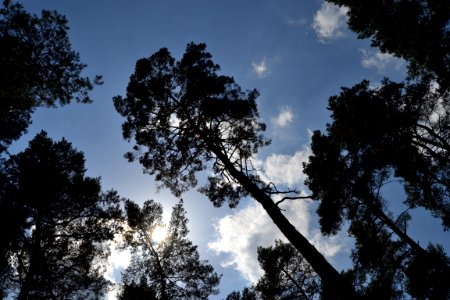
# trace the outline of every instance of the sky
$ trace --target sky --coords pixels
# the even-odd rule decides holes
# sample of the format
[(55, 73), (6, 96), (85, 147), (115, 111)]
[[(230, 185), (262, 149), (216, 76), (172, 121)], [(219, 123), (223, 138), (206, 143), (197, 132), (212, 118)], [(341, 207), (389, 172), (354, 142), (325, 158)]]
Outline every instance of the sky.
[[(183, 0), (134, 0), (130, 1), (116, 0), (24, 0), (23, 4), (28, 11), (39, 14), (42, 9), (54, 9), (68, 18), (70, 28), (69, 33), (73, 48), (80, 53), (81, 61), (88, 65), (84, 74), (92, 77), (97, 74), (103, 76), (104, 84), (95, 88), (90, 95), (95, 102), (87, 105), (75, 103), (59, 108), (40, 108), (33, 114), (33, 123), (26, 134), (10, 148), (12, 154), (21, 150), (42, 128), (55, 140), (65, 138), (85, 154), (87, 175), (102, 178), (103, 190), (116, 189), (121, 196), (141, 204), (149, 198), (163, 203), (166, 217), (170, 215), (172, 206), (179, 201), (166, 190), (158, 190), (152, 177), (143, 173), (139, 163), (128, 163), (122, 156), (133, 146), (122, 139), (121, 125), (124, 121), (114, 109), (112, 97), (124, 94), (136, 61), (166, 47), (176, 59), (180, 59), (188, 42), (205, 43), (215, 62), (221, 66), (221, 74), (232, 76), (243, 89), (258, 89), (261, 94), (257, 101), (261, 118), (267, 125), (266, 136), (272, 139), (272, 144), (261, 150), (254, 160), (265, 172), (265, 176), (281, 188), (297, 189), (306, 195), (302, 165), (310, 153), (308, 146), (312, 130), (323, 130), (330, 119), (326, 106), (329, 97), (338, 93), (343, 86), (349, 87), (365, 79), (370, 80), (372, 86), (377, 86), (384, 76), (401, 81), (405, 76), (405, 62), (371, 47), (368, 40), (358, 40), (355, 34), (348, 30), (346, 23), (346, 10), (317, 0), (249, 0), (245, 1)], [(258, 204), (250, 199), (243, 199), (237, 208), (216, 208), (202, 195), (195, 191), (182, 195), (189, 220), (190, 238), (198, 247), (202, 259), (207, 259), (222, 276), (220, 294), (209, 299), (224, 299), (232, 290), (239, 290), (257, 280), (261, 273), (256, 257), (256, 247), (273, 245), (275, 239), (283, 239), (281, 234)], [(344, 231), (334, 237), (324, 238), (319, 232), (314, 203), (308, 200), (298, 200), (288, 203), (283, 207), (288, 218), (327, 258), (338, 269), (349, 267), (352, 241)], [(448, 233), (442, 233), (437, 222), (426, 213), (417, 211), (408, 232), (424, 246), (430, 241), (438, 242), (450, 249)], [(127, 260), (127, 253), (114, 253), (107, 276), (117, 279)], [(402, 190), (395, 186), (386, 186), (385, 195), (394, 210), (401, 210)], [(115, 299), (112, 292), (108, 299)]]

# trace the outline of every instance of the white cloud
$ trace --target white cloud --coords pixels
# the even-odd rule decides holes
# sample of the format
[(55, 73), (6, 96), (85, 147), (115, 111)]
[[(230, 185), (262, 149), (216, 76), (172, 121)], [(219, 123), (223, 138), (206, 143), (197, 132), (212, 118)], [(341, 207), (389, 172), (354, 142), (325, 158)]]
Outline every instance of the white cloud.
[(252, 66), (254, 71), (260, 79), (266, 77), (268, 72), (266, 59), (264, 57), (263, 60), (259, 63), (252, 63)]
[(348, 8), (336, 6), (336, 5), (326, 2), (322, 4), (320, 9), (316, 12), (312, 26), (321, 42), (325, 42), (326, 40), (333, 39), (340, 37), (344, 35), (342, 28), (345, 24), (347, 19), (347, 14)]
[[(114, 283), (118, 283), (121, 282), (121, 274), (128, 266), (130, 262), (131, 258), (131, 251), (127, 250), (120, 251), (112, 247), (111, 254), (108, 259), (108, 265), (104, 277)], [(116, 299), (117, 291), (115, 288), (108, 292), (106, 299), (108, 300), (112, 300)]]
[[(286, 240), (259, 203), (253, 201), (252, 203), (240, 210), (216, 221), (215, 226), (217, 237), (215, 241), (209, 243), (208, 247), (218, 254), (222, 254), (227, 257), (221, 264), (225, 267), (232, 267), (239, 271), (246, 280), (250, 283), (256, 282), (262, 273), (257, 260), (257, 246), (266, 247), (273, 244), (276, 239)], [(302, 165), (308, 158), (310, 151), (309, 147), (305, 146), (293, 155), (273, 154), (263, 161), (255, 159), (254, 164), (256, 168), (263, 170), (260, 175), (264, 181), (273, 183), (278, 186), (286, 186), (299, 189), (305, 178)], [(341, 251), (347, 249), (348, 239), (342, 237), (324, 238), (317, 229), (311, 229), (310, 215), (312, 200), (302, 199), (285, 201), (281, 205), (285, 215), (295, 227), (317, 247), (320, 252), (328, 258), (332, 258)], [(307, 195), (304, 191), (300, 195)]]
[(293, 122), (294, 116), (290, 107), (287, 106), (283, 108), (282, 109), (277, 117), (273, 118), (272, 119), (272, 123), (276, 125), (274, 126), (281, 127), (285, 127), (289, 124)]
[(303, 149), (298, 151), (293, 155), (277, 154), (273, 154), (267, 157), (265, 161), (262, 163), (265, 174), (263, 175), (270, 181), (277, 185), (285, 185), (291, 188), (297, 188), (302, 185), (305, 179), (305, 176), (303, 172), (303, 162), (307, 161), (309, 156), (311, 153), (309, 147), (304, 147)]
[[(260, 246), (266, 247), (272, 245), (277, 238), (287, 242), (286, 238), (282, 234), (269, 217), (260, 204), (255, 201), (242, 209), (217, 221), (215, 225), (217, 236), (216, 240), (208, 244), (208, 247), (213, 250), (216, 254), (224, 254), (228, 257), (222, 262), (222, 267), (234, 267), (250, 284), (256, 282), (262, 274), (262, 271), (257, 260), (257, 247)], [(311, 243), (315, 245), (321, 253), (329, 259), (345, 248), (347, 240), (340, 238), (325, 238), (316, 230), (310, 230), (310, 224), (309, 207), (312, 201), (306, 200), (295, 200), (284, 203), (283, 208), (286, 216), (301, 233), (309, 239)]]
[[(258, 246), (262, 246), (266, 247), (272, 244), (275, 239), (285, 239), (260, 205), (256, 202), (252, 202), (251, 204), (233, 214), (224, 217), (216, 222), (215, 227), (218, 236), (216, 240), (208, 244), (208, 247), (213, 250), (218, 254), (227, 254), (228, 258), (221, 263), (225, 267), (235, 267), (249, 283), (256, 282), (262, 274), (257, 258), (256, 250)], [(289, 215), (294, 215), (298, 228), (303, 232), (308, 232), (308, 221), (307, 206), (305, 201), (292, 201), (285, 206), (289, 211)]]
[(361, 62), (362, 66), (366, 68), (372, 69), (376, 69), (380, 73), (384, 72), (388, 67), (393, 67), (398, 70), (405, 66), (405, 61), (402, 59), (396, 57), (391, 54), (378, 51), (374, 53), (366, 50), (367, 49), (360, 49), (363, 56)]

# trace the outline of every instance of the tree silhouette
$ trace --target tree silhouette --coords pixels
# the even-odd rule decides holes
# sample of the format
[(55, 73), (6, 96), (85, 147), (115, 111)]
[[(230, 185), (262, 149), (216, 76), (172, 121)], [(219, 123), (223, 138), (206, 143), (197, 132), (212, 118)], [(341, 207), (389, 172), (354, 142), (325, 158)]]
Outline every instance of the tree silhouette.
[(132, 282), (129, 284), (124, 284), (122, 287), (120, 292), (117, 297), (118, 300), (140, 300), (144, 299), (149, 300), (154, 300), (158, 299), (154, 290), (149, 286), (145, 277), (144, 276), (138, 284)]
[[(450, 275), (449, 260), (440, 246), (429, 245), (427, 249), (423, 249), (406, 234), (409, 217), (408, 211), (417, 207), (423, 207), (442, 220), (443, 230), (448, 230), (450, 223), (449, 175), (450, 125), (449, 105), (450, 71), (449, 55), (450, 51), (450, 3), (446, 1), (417, 0), (381, 1), (326, 0), (330, 2), (348, 7), (349, 26), (361, 38), (371, 38), (373, 46), (408, 61), (408, 77), (406, 83), (394, 83), (384, 79), (380, 88), (370, 88), (367, 81), (342, 90), (341, 94), (330, 98), (329, 108), (332, 112), (332, 123), (327, 125), (327, 134), (315, 132), (312, 141), (313, 154), (304, 169), (308, 176), (307, 184), (313, 192), (313, 198), (320, 200), (318, 211), (323, 232), (332, 234), (339, 229), (343, 220), (350, 220), (349, 232), (356, 238), (356, 248), (353, 252), (354, 270), (349, 272), (370, 297), (383, 298), (404, 298), (405, 294), (422, 299), (447, 299), (450, 295), (450, 284), (439, 279)], [(381, 194), (384, 186), (394, 181), (403, 185), (406, 196), (404, 203), (408, 209), (396, 218), (388, 211)]]
[(108, 283), (103, 276), (106, 259), (109, 254), (109, 249), (103, 242), (111, 240), (118, 227), (116, 220), (121, 216), (119, 204), (120, 198), (115, 192), (101, 193), (99, 179), (85, 176), (83, 153), (76, 150), (65, 139), (54, 143), (45, 132), (41, 132), (29, 143), (29, 147), (22, 152), (9, 158), (1, 169), (2, 173), (0, 200), (1, 239), (0, 246), (2, 262), (1, 279), (5, 294), (17, 294), (17, 299), (96, 299), (106, 291)]
[(181, 60), (177, 62), (164, 47), (150, 57), (139, 60), (128, 85), (126, 98), (118, 96), (113, 99), (117, 111), (126, 118), (123, 129), (124, 138), (128, 140), (134, 139), (136, 144), (131, 152), (126, 155), (129, 160), (139, 159), (146, 172), (154, 176), (157, 181), (177, 195), (197, 185), (197, 173), (211, 166), (212, 173), (208, 177), (208, 184), (200, 189), (217, 207), (227, 201), (231, 207), (236, 205), (242, 197), (250, 195), (261, 204), (277, 226), (320, 276), (324, 285), (340, 297), (348, 299), (353, 297), (352, 289), (307, 239), (296, 230), (270, 196), (281, 193), (272, 185), (264, 184), (259, 178), (251, 162), (252, 155), (269, 142), (262, 134), (266, 126), (259, 121), (256, 105), (257, 90), (243, 92), (231, 77), (218, 75), (219, 66), (211, 61), (211, 55), (205, 51), (206, 45), (190, 43), (187, 48), (186, 52)]
[(254, 289), (255, 288), (249, 288), (245, 287), (242, 291), (243, 292), (238, 291), (234, 291), (227, 295), (226, 300), (255, 300), (259, 299), (259, 295), (258, 294)]
[[(258, 260), (264, 273), (258, 281), (256, 285), (256, 289), (261, 295), (263, 299), (301, 299), (306, 300), (319, 299), (321, 287), (319, 278), (305, 260), (291, 244), (285, 243), (278, 240), (274, 246), (258, 248)], [(331, 295), (327, 296), (323, 295), (326, 299), (332, 299)]]
[(256, 284), (250, 288), (245, 288), (241, 291), (234, 291), (227, 296), (226, 300), (242, 300), (265, 299), (269, 300), (306, 299), (334, 299), (335, 295), (322, 293), (320, 279), (301, 255), (291, 244), (276, 240), (274, 246), (266, 247), (258, 247), (258, 260), (264, 274), (259, 279)]
[(66, 18), (54, 11), (43, 11), (41, 16), (32, 15), (25, 11), (22, 5), (8, 0), (3, 0), (3, 6), (0, 10), (0, 129), (0, 153), (6, 149), (11, 142), (17, 139), (24, 133), (31, 122), (31, 115), (37, 106), (55, 106), (58, 101), (62, 105), (70, 103), (72, 99), (85, 103), (91, 102), (87, 92), (92, 89), (94, 84), (99, 84), (101, 78), (97, 76), (92, 82), (89, 78), (81, 76), (81, 72), (87, 66), (80, 62), (79, 54), (73, 51), (67, 34), (68, 28)]
[(141, 210), (136, 203), (126, 201), (126, 209), (128, 224), (130, 229), (126, 234), (127, 245), (131, 247), (132, 254), (131, 263), (124, 273), (124, 282), (125, 286), (122, 298), (127, 293), (155, 293), (155, 299), (167, 300), (172, 299), (207, 299), (209, 295), (219, 293), (216, 288), (221, 278), (214, 272), (213, 267), (205, 261), (200, 260), (197, 248), (193, 243), (186, 238), (188, 233), (186, 213), (181, 202), (174, 206), (170, 223), (167, 229), (167, 233), (164, 239), (156, 241), (153, 235), (155, 230), (162, 225), (162, 205), (151, 200), (145, 202)]
[(398, 57), (403, 58), (409, 62), (409, 72), (412, 77), (433, 77), (445, 89), (450, 88), (450, 62), (449, 58), (450, 48), (450, 29), (448, 25), (450, 20), (450, 3), (446, 1), (424, 0), (399, 0), (367, 1), (363, 3), (357, 0), (327, 0), (327, 2), (345, 6), (349, 8), (348, 14), (349, 18), (348, 22), (350, 29), (357, 33), (359, 38), (371, 38), (372, 46), (377, 47), (383, 52), (391, 53)]
[[(327, 135), (317, 131), (313, 134), (311, 147), (313, 153), (305, 167), (305, 173), (309, 176), (305, 183), (313, 193), (312, 198), (320, 201), (318, 211), (322, 232), (333, 235), (340, 228), (344, 219), (350, 221), (349, 231), (356, 239), (357, 247), (353, 255), (355, 267), (362, 269), (358, 271), (364, 277), (370, 274), (371, 285), (366, 289), (366, 293), (389, 293), (377, 295), (382, 298), (401, 297), (402, 290), (394, 291), (400, 286), (397, 282), (416, 282), (411, 276), (419, 275), (411, 272), (405, 272), (409, 263), (414, 260), (436, 262), (432, 253), (421, 247), (407, 235), (407, 223), (410, 217), (406, 210), (395, 218), (387, 209), (383, 195), (383, 187), (393, 181), (404, 185), (407, 198), (403, 202), (410, 209), (420, 206), (430, 210), (435, 217), (441, 218), (444, 229), (448, 229), (450, 222), (449, 190), (448, 125), (448, 113), (439, 110), (440, 105), (432, 91), (428, 82), (414, 82), (406, 84), (395, 83), (385, 80), (380, 88), (370, 88), (367, 80), (350, 88), (343, 88), (341, 94), (330, 98), (329, 107), (332, 113), (332, 123), (327, 125)], [(440, 263), (429, 270), (438, 274), (450, 274), (450, 264)], [(429, 287), (421, 286), (422, 291), (436, 289), (439, 281), (429, 282)], [(450, 291), (450, 284), (444, 284), (437, 289)], [(394, 233), (402, 242), (395, 242)], [(390, 294), (388, 286), (393, 288)]]
[[(431, 211), (435, 217), (441, 217), (444, 228), (448, 228), (450, 224), (449, 187), (449, 176), (450, 160), (448, 156), (448, 121), (443, 119), (434, 122), (436, 109), (424, 104), (424, 98), (430, 96), (426, 88), (410, 85), (406, 85), (385, 81), (380, 88), (374, 89), (369, 88), (369, 82), (365, 81), (351, 88), (344, 88), (339, 96), (331, 97), (329, 107), (332, 113), (333, 122), (327, 126), (327, 136), (315, 131), (312, 141), (313, 155), (304, 170), (308, 176), (307, 184), (316, 198), (334, 198), (324, 201), (321, 205), (337, 204), (327, 214), (329, 221), (331, 213), (335, 214), (333, 224), (338, 225), (338, 220), (343, 208), (347, 206), (335, 202), (361, 201), (381, 214), (379, 189), (394, 177), (401, 178), (408, 196), (406, 202), (411, 208), (421, 206)], [(328, 233), (333, 231), (332, 224), (326, 225), (324, 220), (321, 227)], [(327, 208), (318, 208), (326, 212)]]

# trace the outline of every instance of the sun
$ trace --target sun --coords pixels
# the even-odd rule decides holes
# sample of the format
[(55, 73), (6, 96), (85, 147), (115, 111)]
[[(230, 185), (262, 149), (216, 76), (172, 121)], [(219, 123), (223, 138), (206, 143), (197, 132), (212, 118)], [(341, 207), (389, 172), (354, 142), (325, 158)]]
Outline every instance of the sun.
[(153, 230), (152, 235), (151, 237), (154, 242), (159, 243), (163, 241), (166, 237), (167, 233), (167, 228), (164, 226), (157, 225)]

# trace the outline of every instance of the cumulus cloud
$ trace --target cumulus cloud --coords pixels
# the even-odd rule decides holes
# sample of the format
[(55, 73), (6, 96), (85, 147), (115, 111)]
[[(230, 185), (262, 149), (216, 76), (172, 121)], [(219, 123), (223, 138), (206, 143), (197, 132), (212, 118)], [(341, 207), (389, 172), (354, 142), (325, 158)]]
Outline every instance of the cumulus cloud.
[[(217, 254), (223, 254), (227, 257), (222, 262), (222, 267), (234, 267), (250, 284), (256, 282), (262, 274), (262, 271), (257, 260), (257, 247), (260, 246), (266, 247), (274, 244), (275, 239), (280, 239), (287, 243), (287, 240), (275, 225), (258, 202), (254, 202), (233, 214), (224, 217), (215, 223), (215, 227), (218, 238), (207, 246)], [(344, 249), (345, 243), (345, 239), (335, 238), (325, 238), (316, 230), (310, 230), (310, 224), (309, 207), (312, 201), (306, 200), (297, 200), (284, 203), (283, 208), (286, 216), (300, 232), (311, 241), (325, 257), (331, 258)]]
[[(130, 262), (131, 258), (131, 252), (128, 250), (120, 251), (115, 248), (111, 249), (111, 254), (108, 260), (108, 265), (104, 277), (114, 283), (118, 283), (121, 282), (121, 274), (128, 266)], [(118, 290), (114, 289), (109, 291), (105, 299), (111, 300), (116, 299), (117, 291)]]
[(380, 73), (385, 71), (388, 67), (393, 67), (398, 70), (405, 66), (405, 60), (395, 57), (391, 54), (378, 51), (374, 53), (369, 51), (365, 49), (360, 49), (363, 56), (361, 62), (361, 63), (364, 68), (375, 69)]
[(262, 58), (264, 59), (260, 62), (258, 63), (252, 63), (252, 66), (254, 71), (257, 75), (259, 78), (263, 78), (267, 76), (268, 72), (266, 58)]
[(275, 126), (283, 128), (284, 127), (285, 127), (293, 122), (294, 116), (290, 107), (286, 106), (287, 107), (282, 108), (280, 112), (277, 117), (273, 118), (272, 117), (272, 122)]
[(321, 7), (315, 14), (312, 26), (321, 42), (340, 37), (344, 35), (342, 28), (345, 24), (347, 19), (347, 14), (348, 8), (344, 7), (340, 7), (336, 5), (324, 2)]
[(305, 176), (303, 172), (303, 162), (307, 161), (309, 156), (311, 152), (308, 146), (303, 148), (292, 155), (278, 154), (273, 154), (269, 156), (262, 162), (262, 166), (264, 171), (264, 177), (266, 177), (268, 181), (273, 182), (274, 184), (287, 186), (291, 188), (297, 188), (302, 185), (305, 179)]
[[(266, 247), (273, 244), (276, 239), (286, 240), (283, 235), (274, 224), (260, 204), (255, 201), (242, 209), (220, 219), (215, 222), (216, 239), (207, 245), (217, 254), (222, 254), (226, 257), (222, 262), (223, 267), (232, 267), (239, 271), (250, 284), (256, 282), (262, 274), (257, 258), (257, 246)], [(297, 189), (301, 187), (305, 178), (302, 165), (307, 159), (310, 154), (310, 149), (305, 146), (292, 155), (272, 154), (264, 160), (255, 160), (254, 164), (257, 168), (262, 170), (260, 176), (267, 182), (271, 182), (278, 186), (286, 186)], [(310, 214), (312, 201), (303, 199), (285, 201), (281, 204), (284, 214), (301, 233), (311, 241), (326, 258), (331, 258), (343, 250), (347, 250), (348, 240), (342, 237), (326, 238), (321, 235), (318, 229), (311, 228), (311, 221)], [(300, 195), (305, 196), (304, 191)]]
[[(250, 283), (256, 282), (262, 274), (257, 258), (256, 251), (258, 246), (262, 246), (266, 247), (273, 244), (274, 240), (284, 238), (262, 207), (256, 201), (246, 207), (217, 221), (215, 225), (217, 236), (216, 240), (208, 244), (208, 247), (218, 254), (226, 254), (227, 258), (222, 262), (222, 266), (227, 267), (233, 267), (239, 271), (246, 280)], [(306, 233), (308, 229), (309, 218), (308, 218), (306, 201), (293, 201), (286, 205), (291, 216), (296, 220), (295, 224), (300, 231)]]

